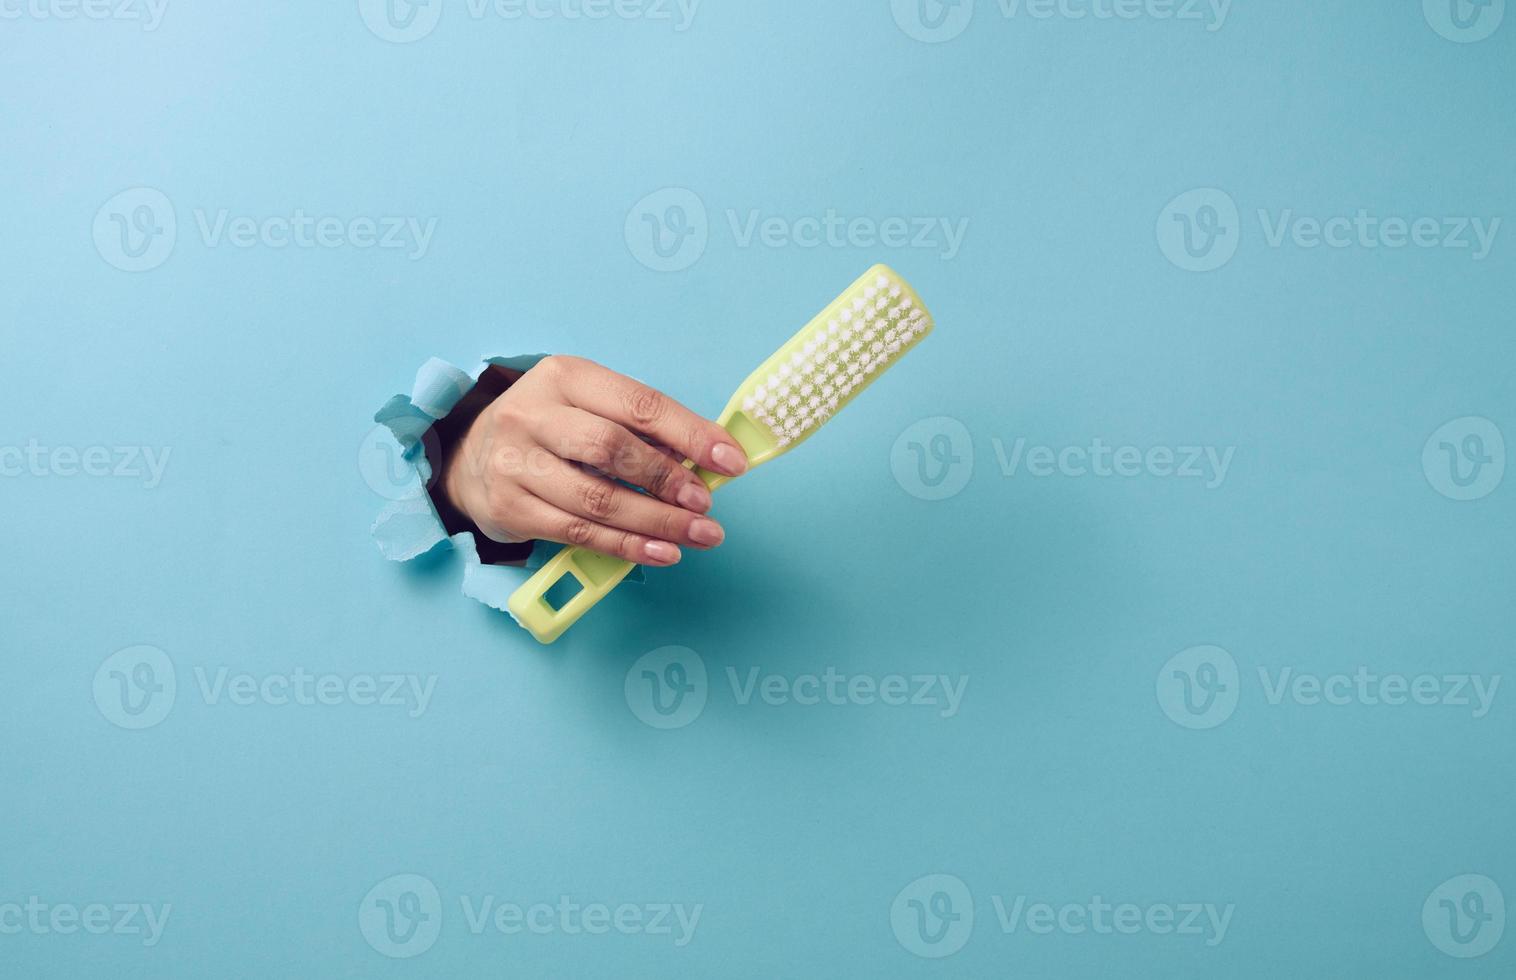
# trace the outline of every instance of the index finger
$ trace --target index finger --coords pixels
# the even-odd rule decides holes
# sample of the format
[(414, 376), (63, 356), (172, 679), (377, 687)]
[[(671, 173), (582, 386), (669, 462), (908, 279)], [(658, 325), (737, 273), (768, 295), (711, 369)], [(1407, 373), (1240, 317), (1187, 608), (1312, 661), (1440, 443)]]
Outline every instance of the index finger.
[(738, 476), (746, 471), (748, 464), (745, 452), (726, 430), (683, 406), (673, 399), (647, 385), (611, 371), (595, 363), (576, 359), (576, 383), (565, 386), (564, 393), (572, 405), (654, 438), (707, 469), (730, 476)]

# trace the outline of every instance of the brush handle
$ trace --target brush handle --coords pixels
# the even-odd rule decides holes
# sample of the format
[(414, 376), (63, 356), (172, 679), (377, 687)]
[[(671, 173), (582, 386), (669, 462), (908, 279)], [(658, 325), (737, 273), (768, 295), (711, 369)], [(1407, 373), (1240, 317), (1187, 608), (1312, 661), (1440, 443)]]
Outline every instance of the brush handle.
[[(508, 603), (509, 613), (542, 644), (550, 644), (607, 595), (636, 567), (635, 563), (575, 546), (566, 546), (511, 594)], [(576, 579), (581, 590), (560, 608), (554, 608), (547, 600), (548, 592), (569, 575)], [(712, 492), (731, 478), (686, 464), (694, 470)]]

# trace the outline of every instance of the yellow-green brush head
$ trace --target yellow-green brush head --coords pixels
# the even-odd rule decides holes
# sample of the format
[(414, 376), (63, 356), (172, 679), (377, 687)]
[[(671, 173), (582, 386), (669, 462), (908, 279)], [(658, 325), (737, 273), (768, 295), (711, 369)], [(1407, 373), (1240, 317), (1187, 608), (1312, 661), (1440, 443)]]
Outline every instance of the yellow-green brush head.
[(743, 445), (753, 466), (776, 457), (801, 443), (931, 331), (934, 322), (919, 297), (906, 281), (885, 265), (876, 265), (863, 275), (744, 381), (728, 404), (719, 422)]

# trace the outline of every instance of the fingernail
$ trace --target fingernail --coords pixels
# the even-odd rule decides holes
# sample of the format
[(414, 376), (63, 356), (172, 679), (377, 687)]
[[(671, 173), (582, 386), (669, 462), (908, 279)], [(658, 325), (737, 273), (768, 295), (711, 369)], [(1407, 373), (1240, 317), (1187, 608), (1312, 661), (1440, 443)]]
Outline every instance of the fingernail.
[(644, 550), (648, 558), (655, 562), (662, 564), (675, 564), (681, 559), (681, 550), (675, 545), (667, 542), (653, 541), (646, 544)]
[(695, 483), (688, 483), (678, 491), (676, 499), (679, 504), (686, 509), (700, 513), (704, 513), (709, 510), (712, 504), (712, 499), (708, 490), (702, 485)]
[(716, 522), (706, 519), (698, 519), (691, 524), (689, 532), (690, 538), (698, 544), (712, 547), (720, 544), (724, 539), (724, 531)]
[(748, 461), (744, 452), (732, 445), (724, 443), (718, 443), (712, 450), (713, 461), (717, 469), (729, 476), (736, 476), (746, 472)]

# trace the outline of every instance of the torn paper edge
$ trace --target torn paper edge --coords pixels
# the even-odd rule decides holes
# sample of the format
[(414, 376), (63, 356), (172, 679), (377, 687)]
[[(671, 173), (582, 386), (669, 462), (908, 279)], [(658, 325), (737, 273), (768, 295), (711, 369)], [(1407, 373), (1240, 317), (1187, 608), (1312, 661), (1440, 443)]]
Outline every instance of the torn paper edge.
[[(548, 354), (510, 357), (494, 355), (484, 358), (472, 375), (446, 361), (433, 357), (420, 367), (410, 395), (395, 395), (374, 415), (374, 421), (387, 427), (398, 443), (408, 471), (408, 485), (401, 498), (390, 502), (380, 511), (371, 528), (371, 534), (382, 555), (390, 561), (407, 562), (447, 546), (458, 552), (463, 561), (462, 594), (497, 610), (509, 613), (506, 600), (524, 580), (521, 567), (483, 564), (478, 557), (477, 544), (471, 531), (448, 536), (426, 489), (432, 475), (424, 449), (424, 436), (438, 420), (444, 418), (475, 385), (479, 376), (492, 365), (525, 373)], [(537, 541), (524, 570), (527, 574), (542, 566), (562, 545)], [(639, 565), (628, 580), (642, 581), (642, 570)]]

